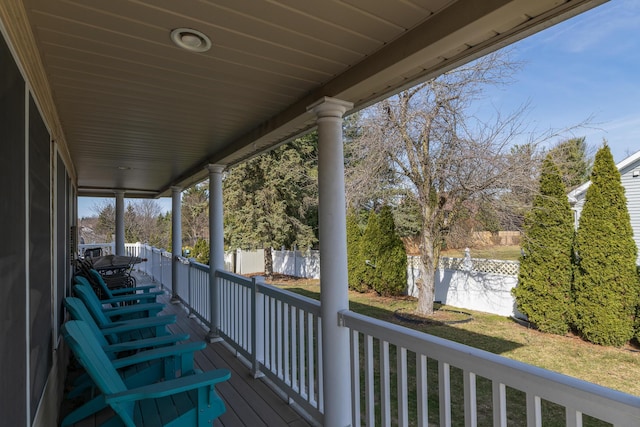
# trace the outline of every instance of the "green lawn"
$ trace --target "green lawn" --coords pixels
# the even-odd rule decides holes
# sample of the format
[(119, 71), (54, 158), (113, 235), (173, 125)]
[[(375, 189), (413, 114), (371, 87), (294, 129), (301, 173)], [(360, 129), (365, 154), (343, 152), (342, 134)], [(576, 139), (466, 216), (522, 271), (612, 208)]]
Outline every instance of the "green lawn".
[[(505, 317), (466, 310), (474, 316), (471, 322), (450, 325), (432, 324), (420, 325), (401, 321), (393, 314), (398, 310), (414, 310), (416, 303), (415, 299), (407, 297), (395, 298), (385, 298), (372, 293), (360, 293), (350, 292), (350, 307), (353, 311), (383, 320), (398, 324), (494, 353), (635, 395), (640, 395), (640, 355), (636, 348), (608, 348), (587, 343), (574, 336), (557, 336), (541, 333), (521, 325)], [(479, 425), (491, 425), (491, 382), (478, 377), (478, 401)], [(273, 283), (283, 288), (314, 298), (319, 299), (319, 285), (317, 280), (284, 280)], [(430, 422), (438, 423), (437, 407), (437, 364), (430, 360), (428, 365)], [(508, 399), (509, 413), (517, 418), (511, 420), (510, 425), (521, 425), (517, 414), (524, 414), (525, 404), (524, 394), (516, 390), (508, 389)], [(452, 402), (455, 414), (462, 414), (462, 374), (456, 369), (452, 369)], [(564, 409), (543, 401), (543, 411), (545, 415), (545, 425), (563, 425)], [(599, 426), (608, 424), (586, 419), (584, 426)], [(416, 367), (410, 364), (408, 379), (412, 377)], [(462, 419), (454, 419), (453, 425), (464, 425)], [(395, 373), (392, 373), (391, 384), (395, 384)], [(396, 351), (392, 348), (392, 361)], [(415, 409), (410, 415), (415, 418)]]
[[(520, 254), (520, 246), (490, 246), (492, 247), (480, 248), (471, 248), (470, 253), (472, 258), (494, 259), (499, 260), (511, 260), (518, 261)], [(441, 256), (450, 257), (464, 257), (464, 249), (449, 249), (441, 252)]]

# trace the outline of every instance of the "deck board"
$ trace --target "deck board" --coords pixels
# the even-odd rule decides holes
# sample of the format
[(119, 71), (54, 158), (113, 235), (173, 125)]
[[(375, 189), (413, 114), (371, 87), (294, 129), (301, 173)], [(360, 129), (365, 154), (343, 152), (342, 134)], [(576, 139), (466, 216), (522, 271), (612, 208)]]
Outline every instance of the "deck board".
[[(194, 360), (196, 367), (204, 371), (220, 368), (225, 368), (231, 370), (231, 379), (216, 386), (216, 390), (225, 403), (227, 410), (213, 425), (217, 427), (240, 427), (244, 426), (259, 427), (283, 426), (300, 427), (311, 426), (302, 417), (262, 380), (253, 378), (248, 367), (222, 342), (208, 343), (206, 349), (195, 354)], [(191, 341), (204, 341), (206, 332), (196, 319), (189, 318), (187, 312), (181, 304), (170, 304), (168, 296), (163, 296), (160, 301), (167, 305), (161, 314), (175, 314), (178, 319), (177, 323), (170, 326), (170, 330), (175, 333), (189, 333)], [(98, 425), (111, 415), (111, 411), (107, 410), (74, 426), (81, 427), (93, 427)], [(146, 276), (137, 274), (138, 284), (145, 284), (150, 282)]]

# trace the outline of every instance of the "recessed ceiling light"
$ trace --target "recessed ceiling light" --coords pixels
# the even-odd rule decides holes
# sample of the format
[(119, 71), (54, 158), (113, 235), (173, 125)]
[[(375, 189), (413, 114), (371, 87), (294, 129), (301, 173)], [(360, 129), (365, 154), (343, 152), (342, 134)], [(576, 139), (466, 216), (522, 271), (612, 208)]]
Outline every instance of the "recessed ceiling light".
[(124, 171), (125, 170), (131, 170), (131, 168), (126, 166), (117, 166), (117, 169), (120, 170)]
[(177, 46), (183, 49), (194, 52), (204, 52), (210, 49), (211, 45), (211, 41), (206, 35), (199, 31), (187, 28), (178, 28), (171, 31), (171, 39)]

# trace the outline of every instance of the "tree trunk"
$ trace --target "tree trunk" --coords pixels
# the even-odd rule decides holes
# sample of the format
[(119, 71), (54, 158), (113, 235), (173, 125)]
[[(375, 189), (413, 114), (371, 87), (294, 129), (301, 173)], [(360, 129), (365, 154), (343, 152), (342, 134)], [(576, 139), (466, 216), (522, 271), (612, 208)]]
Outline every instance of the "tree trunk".
[(416, 311), (419, 315), (428, 315), (433, 314), (434, 308), (435, 284), (435, 275), (436, 271), (435, 264), (435, 252), (433, 248), (433, 243), (430, 235), (423, 230), (422, 243), (420, 247), (421, 257), (421, 264), (420, 268), (421, 274), (421, 279), (419, 283), (419, 290), (418, 303)]
[(264, 249), (264, 256), (265, 272), (265, 276), (268, 278), (272, 278), (273, 274), (273, 267), (272, 248), (269, 246)]

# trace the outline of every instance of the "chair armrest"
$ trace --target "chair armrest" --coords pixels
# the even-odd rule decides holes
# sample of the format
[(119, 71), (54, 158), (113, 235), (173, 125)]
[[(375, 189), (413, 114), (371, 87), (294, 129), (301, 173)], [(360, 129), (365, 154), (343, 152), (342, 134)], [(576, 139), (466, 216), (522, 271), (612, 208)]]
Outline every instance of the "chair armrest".
[(166, 358), (172, 356), (178, 356), (186, 354), (193, 355), (196, 351), (200, 351), (207, 347), (205, 342), (190, 342), (192, 343), (180, 344), (172, 346), (158, 348), (140, 352), (130, 356), (118, 359), (112, 361), (113, 367), (117, 369), (154, 360)]
[(115, 308), (107, 308), (102, 310), (105, 315), (109, 317), (112, 317), (138, 313), (146, 311), (155, 311), (160, 312), (165, 308), (165, 304), (159, 303), (147, 303), (143, 304), (138, 304), (134, 305)]
[[(140, 291), (146, 293), (152, 290), (158, 288), (154, 285), (142, 285), (135, 287), (127, 287), (111, 289), (110, 290), (113, 295), (129, 294)], [(164, 291), (154, 291), (152, 292), (164, 293)]]
[(125, 302), (133, 302), (141, 300), (153, 300), (154, 303), (158, 294), (153, 293), (149, 293), (131, 294), (122, 295), (113, 297), (114, 298), (102, 299), (100, 300), (101, 304), (109, 304)]
[(134, 401), (151, 398), (159, 398), (199, 388), (205, 386), (213, 385), (229, 379), (231, 375), (227, 369), (219, 369), (198, 374), (186, 376), (175, 379), (133, 389), (123, 392), (105, 396), (106, 404)]
[(173, 344), (180, 341), (185, 341), (189, 339), (190, 335), (188, 334), (173, 334), (164, 336), (144, 339), (120, 343), (103, 346), (104, 351), (107, 353), (115, 353), (123, 351), (136, 350), (145, 348), (158, 347)]
[(101, 328), (101, 332), (105, 335), (114, 334), (152, 327), (165, 326), (176, 322), (176, 315), (164, 315), (150, 318), (133, 319), (126, 321), (117, 322), (107, 327)]

